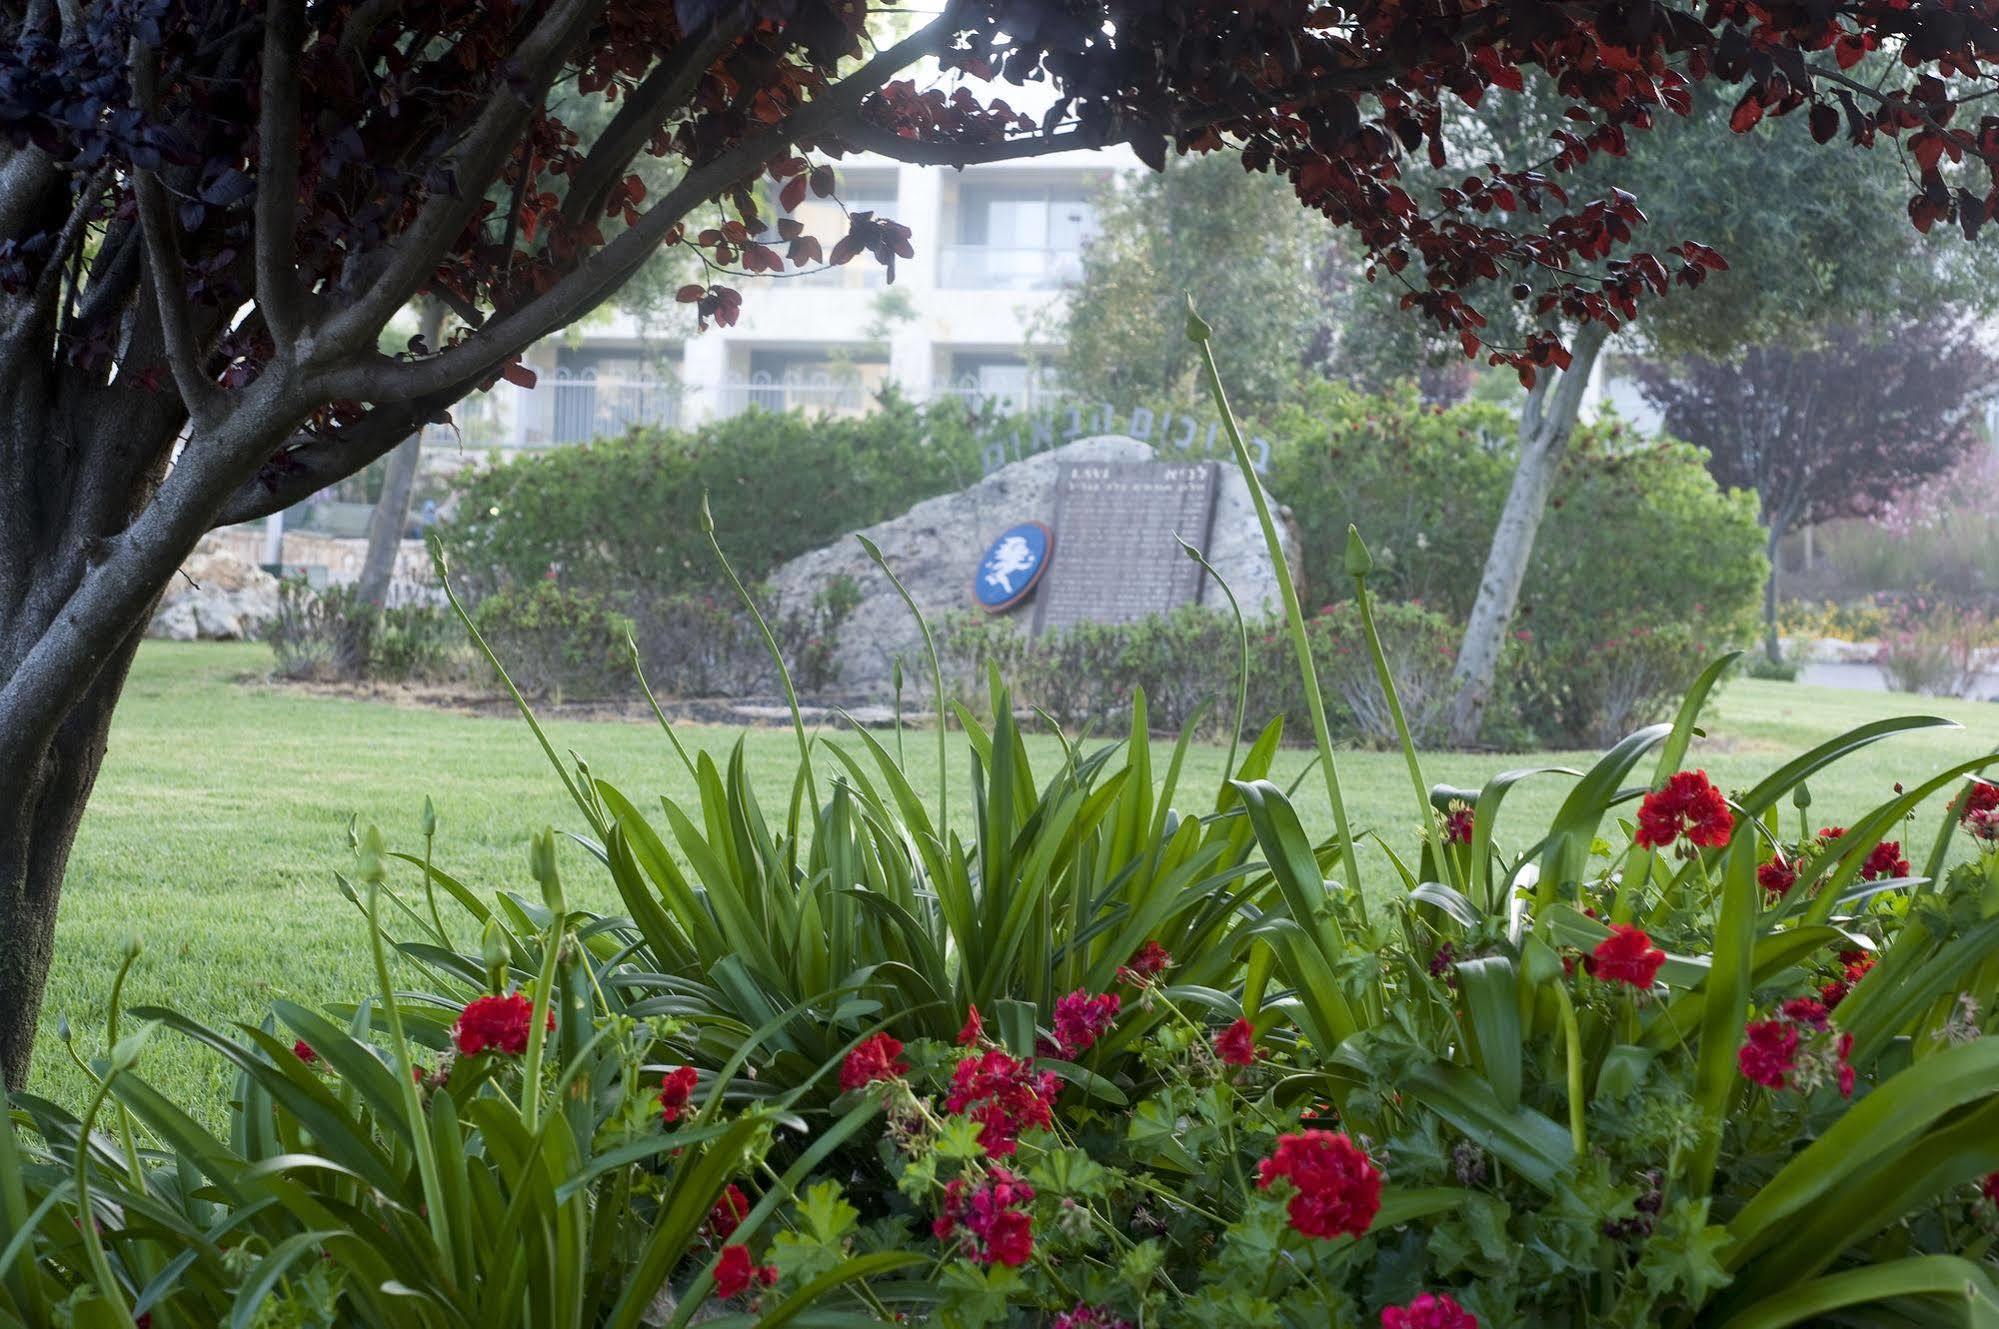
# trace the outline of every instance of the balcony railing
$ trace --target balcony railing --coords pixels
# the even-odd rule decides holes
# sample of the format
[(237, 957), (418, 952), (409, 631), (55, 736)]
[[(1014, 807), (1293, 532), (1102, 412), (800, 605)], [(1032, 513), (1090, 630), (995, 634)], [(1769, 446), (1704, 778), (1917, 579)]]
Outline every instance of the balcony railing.
[(943, 249), (940, 285), (948, 289), (1013, 290), (1053, 290), (1072, 286), (1081, 276), (1080, 252), (1072, 249), (1032, 248), (977, 245), (959, 245)]
[(959, 400), (972, 410), (990, 409), (1004, 415), (1027, 414), (1053, 408), (1067, 401), (1069, 393), (1051, 383), (1031, 380), (1007, 385), (983, 384), (974, 376), (966, 376), (935, 389), (936, 397)]
[[(722, 419), (754, 408), (777, 412), (798, 409), (809, 415), (855, 415), (871, 410), (880, 385), (859, 372), (834, 369), (760, 372), (697, 388), (666, 377), (618, 377), (562, 369), (543, 373), (534, 388), (503, 382), (454, 406), (452, 423), (427, 426), (426, 446), (477, 450), (551, 447), (619, 435), (635, 428), (671, 428), (693, 418)], [(969, 407), (1009, 415), (1054, 410), (1066, 404), (1068, 394), (1044, 380), (996, 384), (970, 375), (934, 387), (932, 398), (962, 401)]]

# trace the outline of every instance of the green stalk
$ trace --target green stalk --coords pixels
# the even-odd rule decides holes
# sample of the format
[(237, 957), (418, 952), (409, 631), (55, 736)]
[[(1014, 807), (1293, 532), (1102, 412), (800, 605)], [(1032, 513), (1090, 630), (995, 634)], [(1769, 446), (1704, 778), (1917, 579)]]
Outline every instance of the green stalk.
[(551, 826), (533, 837), (530, 850), (530, 869), (543, 890), (544, 902), (550, 911), (550, 921), (543, 939), (544, 952), (532, 1000), (527, 1049), (523, 1069), (522, 1106), (524, 1128), (532, 1136), (539, 1131), (542, 1070), (545, 1056), (546, 1026), (566, 924), (566, 908), (555, 860), (555, 837)]
[[(820, 805), (810, 753), (810, 743), (802, 722), (802, 714), (791, 676), (780, 649), (768, 624), (731, 565), (717, 538), (714, 521), (704, 492), (700, 515), (701, 527), (727, 580), (757, 625), (769, 654), (775, 663), (790, 711), (807, 786), (816, 815)], [(796, 854), (797, 827), (794, 823), (788, 830)]]
[(949, 835), (948, 805), (949, 771), (947, 736), (947, 713), (940, 659), (933, 635), (925, 617), (900, 579), (888, 565), (879, 547), (866, 536), (857, 533), (855, 537), (869, 556), (888, 578), (914, 617), (923, 636), (932, 674), (937, 716), (937, 737), (939, 772), (939, 835)]
[[(107, 1047), (115, 1048), (119, 1044), (123, 989), (129, 974), (141, 952), (142, 946), (136, 935), (128, 936), (121, 963), (112, 985), (107, 1022)], [(119, 1139), (127, 1162), (128, 1176), (134, 1187), (143, 1190), (145, 1185), (144, 1168), (137, 1148), (131, 1115), (121, 1100), (117, 1105)]]
[(1551, 985), (1556, 995), (1565, 1042), (1568, 1113), (1573, 1146), (1578, 1158), (1587, 1153), (1586, 1143), (1583, 1056), (1581, 1036), (1576, 1013), (1565, 989), (1559, 982)]
[(114, 1308), (114, 1322), (130, 1326), (135, 1323), (120, 1286), (111, 1268), (99, 1235), (88, 1183), (89, 1142), (98, 1115), (120, 1068), (115, 1050), (112, 1064), (93, 1096), (79, 1125), (73, 1169), (78, 1211), (78, 1228), (85, 1247), (87, 1264), (102, 1296)]
[(383, 847), (379, 830), (371, 825), (363, 839), (359, 874), (366, 886), (366, 915), (370, 931), (371, 952), (390, 1037), (390, 1046), (409, 1123), (433, 1239), (440, 1254), (452, 1249), (440, 1176), (431, 1131), (413, 1076), (413, 1064), (389, 971), (379, 919), (379, 898), (385, 873), (382, 862)]
[(648, 682), (634, 637), (628, 631), (626, 644), (631, 658), (635, 675), (652, 710), (691, 779), (698, 783), (697, 771), (672, 725), (664, 714)]
[[(1236, 710), (1230, 734), (1230, 749), (1224, 772), (1225, 780), (1235, 775), (1238, 744), (1245, 724), (1250, 653), (1247, 629), (1240, 605), (1229, 584), (1197, 548), (1176, 533), (1176, 540), (1188, 557), (1197, 563), (1221, 588), (1229, 604), (1235, 621), (1240, 651)], [(1227, 794), (1228, 786), (1224, 783), (1223, 796)]]
[(1376, 627), (1366, 581), (1372, 570), (1372, 560), (1355, 526), (1350, 523), (1345, 554), (1346, 569), (1355, 582), (1357, 604), (1374, 669), (1392, 717), (1418, 802), (1419, 821), (1427, 848), (1454, 888), (1462, 889), (1452, 862), (1442, 849), (1437, 830), (1437, 819), (1429, 798), (1429, 786), (1422, 772), (1418, 755)]
[(434, 530), (426, 536), (435, 573), (451, 607), (465, 627), (475, 647), (492, 666), (576, 804), (601, 840), (608, 838), (609, 828), (575, 781), (568, 768), (558, 756), (527, 701), (480, 632), (449, 582), (447, 561), (441, 540)]
[(1303, 684), (1348, 878), (1360, 919), (1365, 924), (1367, 916), (1356, 849), (1343, 798), (1323, 700), (1304, 624), (1302, 609), (1264, 492), (1223, 386), (1211, 344), (1212, 329), (1195, 312), (1189, 299), (1188, 335), (1200, 349), (1208, 382), (1240, 472), (1245, 477), (1273, 566)]

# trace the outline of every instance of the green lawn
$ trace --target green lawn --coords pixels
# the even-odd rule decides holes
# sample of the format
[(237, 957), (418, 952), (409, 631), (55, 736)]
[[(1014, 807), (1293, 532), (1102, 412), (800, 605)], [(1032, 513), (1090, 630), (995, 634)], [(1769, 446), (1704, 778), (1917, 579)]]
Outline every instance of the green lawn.
[[(34, 1090), (74, 1103), (82, 1081), (56, 1038), (57, 1018), (67, 1016), (87, 1051), (99, 1047), (105, 999), (126, 935), (136, 933), (147, 945), (129, 988), (132, 1001), (168, 1003), (207, 1021), (254, 1020), (274, 996), (311, 1002), (352, 997), (370, 984), (361, 925), (331, 879), (346, 860), (345, 828), (351, 814), (381, 825), (393, 845), (417, 849), (417, 817), (426, 794), (440, 809), (439, 863), (479, 890), (527, 889), (525, 839), (541, 825), (576, 828), (578, 816), (522, 722), (302, 695), (257, 682), (270, 664), (263, 646), (149, 643), (140, 654), (113, 732), (109, 757), (73, 857), (34, 1075)], [(1966, 727), (1887, 741), (1842, 764), (1815, 785), (1815, 817), (1847, 821), (1906, 782), (1999, 742), (1999, 707), (1741, 681), (1729, 686), (1707, 716), (1710, 735), (1695, 754), (1721, 784), (1741, 787), (1813, 742), (1877, 716), (1921, 710), (1948, 716)], [(630, 794), (687, 796), (689, 782), (654, 724), (573, 722), (553, 724), (552, 736)], [(1350, 753), (1341, 763), (1355, 824), (1383, 829), (1398, 843), (1412, 839), (1411, 792), (1398, 754)], [(181, 1039), (161, 1038), (147, 1054), (146, 1075), (184, 1101), (219, 1103), (228, 1084), (211, 1060), (190, 1055)], [(781, 804), (797, 754), (789, 731), (755, 730), (746, 736), (752, 772), (769, 801)], [(1432, 757), (1427, 778), (1467, 786), (1512, 765), (1587, 761), (1573, 754)], [(1516, 843), (1559, 799), (1561, 781), (1536, 781), (1511, 794), (1499, 838)], [(571, 851), (572, 901), (609, 909), (609, 885)], [(1222, 748), (1191, 753), (1186, 788), (1211, 790), (1220, 774)], [(1317, 776), (1300, 792), (1307, 827), (1322, 835), (1330, 826)], [(919, 788), (934, 788), (933, 745), (913, 734), (909, 760)], [(735, 741), (735, 730), (691, 727), (684, 738), (714, 750)], [(1279, 762), (1279, 777), (1288, 781), (1306, 762), (1294, 749)], [(1031, 741), (1037, 761), (1052, 762), (1053, 740)]]

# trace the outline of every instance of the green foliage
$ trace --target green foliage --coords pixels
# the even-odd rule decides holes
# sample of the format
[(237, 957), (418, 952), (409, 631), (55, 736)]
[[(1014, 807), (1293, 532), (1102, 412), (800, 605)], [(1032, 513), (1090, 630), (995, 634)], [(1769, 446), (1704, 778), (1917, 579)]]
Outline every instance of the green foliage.
[(564, 586), (631, 599), (714, 585), (718, 581), (697, 520), (704, 495), (720, 527), (735, 534), (740, 571), (754, 582), (783, 561), (979, 477), (980, 453), (973, 422), (956, 402), (922, 409), (891, 393), (865, 418), (837, 419), (752, 411), (698, 429), (646, 431), (542, 453), (480, 471), (465, 482), (448, 544), (475, 595), (540, 580), (553, 571)]
[[(1717, 491), (1697, 450), (1670, 440), (1642, 440), (1614, 421), (1580, 429), (1559, 472), (1522, 592), (1504, 678), (1505, 698), (1533, 735), (1558, 744), (1600, 744), (1664, 712), (1707, 657), (1750, 634), (1767, 567), (1753, 495)], [(1508, 414), (1487, 406), (1426, 407), (1410, 389), (1378, 397), (1325, 383), (1279, 414), (1265, 430), (1274, 440), (1271, 487), (1291, 507), (1300, 537), (1307, 591), (1315, 599), (1339, 601), (1352, 593), (1343, 565), (1349, 525), (1368, 531), (1375, 564), (1370, 581), (1384, 598), (1413, 601), (1457, 621), (1469, 613), (1512, 474), (1516, 435)], [(1507, 733), (1503, 718), (1491, 736)]]
[(1099, 236), (1084, 250), (1082, 279), (1066, 304), (1063, 326), (1050, 339), (1063, 347), (1063, 383), (1092, 400), (1106, 398), (1123, 406), (1177, 404), (1198, 394), (1198, 360), (1182, 332), (1188, 299), (1240, 337), (1242, 371), (1232, 388), (1248, 409), (1261, 410), (1292, 394), (1319, 317), (1314, 237), (1322, 230), (1298, 204), (1283, 176), (1244, 171), (1239, 161), (1219, 155), (1172, 159), (1165, 171), (1123, 184), (1101, 204)]
[[(1149, 721), (1158, 732), (1175, 732), (1193, 723), (1206, 736), (1228, 736), (1240, 667), (1234, 618), (1201, 607), (1190, 606), (1124, 624), (1081, 624), (1036, 638), (1026, 637), (1008, 620), (966, 614), (949, 622), (945, 645), (960, 678), (974, 684), (995, 665), (1010, 682), (1017, 702), (1043, 712), (1069, 730), (1099, 732), (1122, 721), (1138, 692), (1144, 693)], [(1340, 742), (1380, 748), (1395, 743), (1395, 732), (1351, 601), (1329, 605), (1306, 624), (1324, 688), (1337, 703), (1328, 719)], [(1461, 627), (1415, 603), (1376, 606), (1379, 630), (1414, 731), (1433, 739), (1440, 728)], [(1282, 718), (1288, 734), (1310, 733), (1310, 722), (1290, 643), (1269, 623), (1250, 624), (1247, 720), (1242, 738), (1252, 738), (1269, 719)], [(1503, 716), (1496, 718), (1496, 732), (1510, 728)]]
[(277, 674), (287, 679), (322, 680), (442, 681), (462, 675), (467, 664), (462, 630), (444, 607), (419, 604), (383, 608), (362, 602), (350, 585), (316, 590), (298, 578), (279, 583), (277, 611), (263, 633), (276, 658)]
[[(372, 827), (357, 841), (357, 879), (340, 883), (367, 917), (379, 986), (361, 1005), (329, 1013), (280, 1002), (263, 1024), (224, 1032), (159, 1006), (124, 1011), (114, 986), (103, 1054), (89, 1063), (96, 1090), (80, 1119), (37, 1097), (0, 1098), (0, 1324), (10, 1329), (151, 1325), (166, 1329), (426, 1329), (448, 1325), (517, 1329), (677, 1327), (713, 1313), (722, 1242), (762, 1241), (804, 1174), (876, 1114), (865, 1102), (823, 1120), (810, 1146), (780, 1140), (799, 1126), (788, 1099), (736, 1078), (755, 1036), (687, 1091), (682, 1111), (661, 1111), (658, 1062), (682, 1060), (682, 1025), (666, 1012), (638, 1010), (620, 989), (598, 983), (601, 957), (574, 917), (505, 895), (489, 906), (452, 881), (438, 882), (479, 958), (453, 956), (441, 931), (402, 951), (441, 991), (418, 998), (392, 989), (381, 912), (416, 915), (383, 883), (391, 863)], [(183, 1038), (212, 1056), (236, 1084), (228, 1131), (211, 1134), (144, 1080), (146, 1045)], [(777, 1322), (825, 1300), (851, 1300), (846, 1284), (910, 1261), (850, 1258), (835, 1249), (808, 1280), (779, 1273), (755, 1294)], [(526, 1043), (481, 1052), (454, 1025), (470, 1000), (517, 988)], [(742, 1199), (726, 1237), (711, 1219), (727, 1187)], [(545, 880), (557, 898), (550, 832)]]
[(633, 624), (601, 594), (564, 587), (546, 579), (506, 588), (486, 597), (478, 606), (476, 619), (480, 632), (499, 649), (521, 662), (518, 681), (530, 694), (595, 700), (630, 692), (629, 647)]

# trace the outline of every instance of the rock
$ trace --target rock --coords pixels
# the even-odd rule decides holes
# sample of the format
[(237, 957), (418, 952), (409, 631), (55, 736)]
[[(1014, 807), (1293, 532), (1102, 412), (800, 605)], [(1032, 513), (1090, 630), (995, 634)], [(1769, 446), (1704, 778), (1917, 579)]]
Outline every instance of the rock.
[[(973, 610), (969, 588), (975, 566), (992, 541), (1010, 525), (1035, 520), (1052, 523), (1058, 467), (1063, 463), (1151, 461), (1158, 455), (1149, 444), (1126, 436), (1105, 435), (1081, 439), (1002, 467), (964, 491), (933, 498), (862, 532), (877, 544), (934, 630), (947, 615)], [(889, 694), (894, 659), (903, 659), (906, 696), (920, 695), (927, 686), (927, 665), (921, 633), (894, 588), (852, 536), (782, 564), (769, 579), (779, 605), (802, 606), (837, 577), (846, 576), (857, 584), (862, 599), (840, 629), (835, 655), (840, 691), (879, 697)], [(1260, 618), (1280, 611), (1279, 594), (1248, 486), (1234, 467), (1223, 463), (1206, 554), (1240, 600), (1246, 618)], [(1286, 522), (1279, 525), (1287, 560), (1296, 567), (1296, 542)], [(1204, 586), (1202, 602), (1226, 613), (1226, 603), (1216, 587)], [(1032, 599), (1010, 614), (1025, 628)]]
[(261, 568), (230, 554), (213, 535), (206, 537), (184, 564), (162, 597), (147, 631), (147, 637), (181, 641), (246, 639), (256, 635), (278, 610), (278, 581)]

